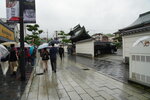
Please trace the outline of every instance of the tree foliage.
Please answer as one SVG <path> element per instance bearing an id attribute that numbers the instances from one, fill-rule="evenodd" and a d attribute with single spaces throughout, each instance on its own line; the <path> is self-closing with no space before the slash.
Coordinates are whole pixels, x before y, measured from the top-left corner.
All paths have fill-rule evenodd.
<path id="1" fill-rule="evenodd" d="M 26 26 L 28 31 L 29 31 L 33 34 L 29 35 L 29 34 L 25 37 L 25 41 L 28 43 L 36 45 L 40 45 L 40 40 L 41 40 L 39 36 L 43 31 L 44 30 L 39 30 L 39 25 L 37 24 L 33 24 L 35 25 L 28 25 Z"/>
<path id="2" fill-rule="evenodd" d="M 59 39 L 60 38 L 63 40 L 60 42 L 65 43 L 70 43 L 72 41 L 70 39 L 66 39 L 68 38 L 66 37 L 70 35 L 66 33 L 62 30 L 58 32 Z"/>
<path id="3" fill-rule="evenodd" d="M 109 33 L 108 34 L 104 34 L 109 37 L 114 37 L 116 35 Z"/>

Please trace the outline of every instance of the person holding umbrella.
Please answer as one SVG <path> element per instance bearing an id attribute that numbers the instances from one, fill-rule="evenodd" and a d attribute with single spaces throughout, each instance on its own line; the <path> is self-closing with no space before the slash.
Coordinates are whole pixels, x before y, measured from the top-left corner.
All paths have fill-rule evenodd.
<path id="1" fill-rule="evenodd" d="M 15 75 L 16 77 L 16 73 L 18 66 L 18 62 L 17 64 L 18 57 L 16 52 L 15 45 L 13 44 L 11 44 L 10 54 L 9 57 L 10 67 L 11 71 L 11 75 L 14 76 Z"/>
<path id="2" fill-rule="evenodd" d="M 61 44 L 59 48 L 59 54 L 62 61 L 62 57 L 64 57 L 64 49 Z"/>
<path id="3" fill-rule="evenodd" d="M 5 55 L 3 55 L 0 60 L 0 64 L 2 69 L 3 74 L 5 77 L 8 70 L 9 66 L 9 61 L 8 63 L 9 58 L 9 54 L 8 53 Z M 6 51 L 8 52 L 7 48 L 8 47 L 4 45 L 4 46 L 6 49 Z"/>
<path id="4" fill-rule="evenodd" d="M 43 65 L 44 72 L 46 72 L 48 69 L 48 63 L 49 57 L 49 53 L 46 48 L 43 48 L 43 50 L 41 54 Z"/>
<path id="5" fill-rule="evenodd" d="M 51 45 L 53 46 L 51 47 L 49 53 L 50 51 L 50 58 L 52 70 L 53 71 L 56 73 L 56 55 L 58 51 L 56 47 L 55 48 L 53 42 Z"/>

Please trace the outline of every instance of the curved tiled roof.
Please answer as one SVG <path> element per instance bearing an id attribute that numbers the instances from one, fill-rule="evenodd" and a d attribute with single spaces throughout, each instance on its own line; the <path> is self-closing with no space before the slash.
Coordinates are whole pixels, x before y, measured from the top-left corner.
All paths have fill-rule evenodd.
<path id="1" fill-rule="evenodd" d="M 147 25 L 150 24 L 150 11 L 139 15 L 139 18 L 136 20 L 130 25 L 129 26 L 122 29 L 120 29 L 120 31 L 132 29 L 142 27 Z"/>
<path id="2" fill-rule="evenodd" d="M 127 35 L 134 34 L 142 32 L 150 31 L 150 11 L 147 12 L 142 14 L 140 14 L 138 19 L 136 20 L 130 25 L 129 26 L 122 29 L 120 29 L 116 32 L 113 34 L 118 33 L 122 35 Z"/>
<path id="3" fill-rule="evenodd" d="M 70 31 L 69 34 L 71 35 L 70 40 L 73 42 L 75 42 L 87 39 L 91 38 L 91 37 L 85 29 L 84 25 L 82 28 L 79 24 L 73 28 L 74 29 Z"/>

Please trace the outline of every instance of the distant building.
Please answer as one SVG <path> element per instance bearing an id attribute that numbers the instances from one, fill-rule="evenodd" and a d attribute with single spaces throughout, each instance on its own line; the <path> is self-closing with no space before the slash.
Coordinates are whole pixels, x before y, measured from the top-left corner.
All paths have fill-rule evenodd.
<path id="1" fill-rule="evenodd" d="M 139 15 L 139 18 L 136 20 L 129 26 L 119 30 L 117 33 L 120 33 L 118 34 L 122 35 L 123 49 L 123 57 L 127 63 L 129 62 L 129 58 L 132 46 L 135 41 L 140 38 L 144 36 L 150 36 L 150 11 Z"/>
<path id="2" fill-rule="evenodd" d="M 116 32 L 112 34 L 115 34 L 115 37 L 113 39 L 114 42 L 121 42 L 122 41 L 122 37 L 119 31 Z"/>
<path id="3" fill-rule="evenodd" d="M 18 43 L 20 36 L 19 32 L 20 34 L 19 28 L 19 24 L 17 23 L 8 23 L 6 19 L 7 18 L 2 18 L 0 19 L 2 23 L 9 27 L 10 29 L 14 31 L 14 37 L 15 41 L 17 41 Z"/>
<path id="4" fill-rule="evenodd" d="M 92 37 L 95 41 L 108 42 L 109 40 L 108 36 L 105 35 L 101 33 L 97 33 L 93 35 L 92 36 Z"/>

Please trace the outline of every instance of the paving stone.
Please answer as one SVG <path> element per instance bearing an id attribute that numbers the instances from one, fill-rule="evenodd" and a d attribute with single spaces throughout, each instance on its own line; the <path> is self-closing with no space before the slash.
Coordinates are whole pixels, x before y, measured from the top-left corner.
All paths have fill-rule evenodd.
<path id="1" fill-rule="evenodd" d="M 57 90 L 59 98 L 69 98 L 68 94 L 67 93 L 64 89 L 60 89 L 62 90 Z"/>
<path id="2" fill-rule="evenodd" d="M 49 61 L 49 69 L 47 73 L 34 77 L 32 84 L 26 87 L 28 88 L 25 89 L 29 89 L 29 96 L 27 100 L 139 100 L 147 100 L 149 99 L 149 95 L 146 91 L 139 88 L 134 87 L 129 84 L 125 84 L 121 82 L 115 80 L 109 77 L 99 73 L 95 70 L 91 69 L 87 71 L 81 70 L 85 67 L 76 62 L 72 62 L 66 58 L 68 57 L 64 58 L 63 63 L 58 60 L 58 65 L 57 73 L 52 73 L 50 63 Z M 28 91 L 25 92 L 25 96 L 27 96 Z M 42 69 L 38 68 L 39 72 L 40 71 Z M 0 93 L 2 93 L 1 89 Z"/>
<path id="3" fill-rule="evenodd" d="M 99 96 L 98 97 L 94 97 L 94 100 L 105 100 L 103 97 Z"/>
<path id="4" fill-rule="evenodd" d="M 100 91 L 98 92 L 100 96 L 101 96 L 107 100 L 114 100 L 115 98 L 111 95 L 104 91 Z"/>
<path id="5" fill-rule="evenodd" d="M 81 100 L 81 97 L 74 91 L 70 92 L 68 92 L 69 96 L 70 96 L 71 100 Z"/>
<path id="6" fill-rule="evenodd" d="M 65 88 L 67 92 L 74 91 L 74 90 L 71 86 L 67 85 L 69 86 L 65 85 L 64 84 L 64 88 Z"/>
<path id="7" fill-rule="evenodd" d="M 82 99 L 83 100 L 95 100 L 91 97 L 89 96 L 91 95 L 86 94 L 82 94 L 80 95 Z"/>
<path id="8" fill-rule="evenodd" d="M 95 97 L 100 95 L 95 91 L 92 89 L 85 89 L 85 90 L 91 97 Z"/>
<path id="9" fill-rule="evenodd" d="M 80 87 L 74 87 L 74 88 L 78 94 L 82 94 L 87 93 Z"/>

